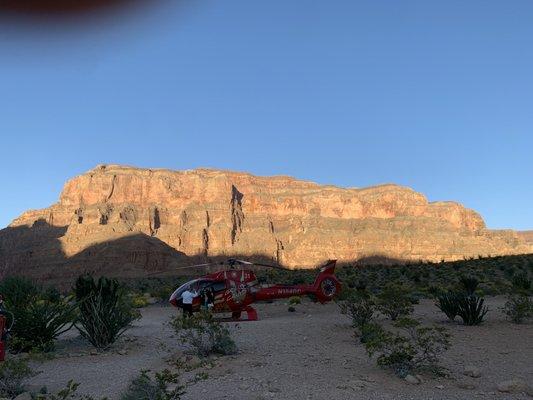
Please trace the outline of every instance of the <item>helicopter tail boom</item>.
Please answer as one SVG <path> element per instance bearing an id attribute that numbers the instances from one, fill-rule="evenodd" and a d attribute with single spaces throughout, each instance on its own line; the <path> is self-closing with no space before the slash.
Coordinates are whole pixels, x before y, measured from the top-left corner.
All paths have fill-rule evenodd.
<path id="1" fill-rule="evenodd" d="M 310 295 L 316 296 L 317 300 L 322 303 L 332 300 L 335 295 L 340 291 L 341 287 L 340 283 L 334 274 L 336 261 L 334 260 L 329 262 L 320 269 L 320 271 L 313 284 L 295 285 L 273 285 L 262 288 L 254 294 L 256 300 L 270 300 L 295 296 Z"/>

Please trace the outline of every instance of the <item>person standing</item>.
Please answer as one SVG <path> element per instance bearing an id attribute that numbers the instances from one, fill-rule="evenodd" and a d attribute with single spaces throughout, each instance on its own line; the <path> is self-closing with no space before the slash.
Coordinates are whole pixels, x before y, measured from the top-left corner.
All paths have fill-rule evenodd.
<path id="1" fill-rule="evenodd" d="M 194 290 L 189 287 L 182 293 L 183 315 L 186 316 L 192 316 L 193 314 L 193 301 L 197 294 Z"/>
<path id="2" fill-rule="evenodd" d="M 207 299 L 206 304 L 207 302 L 207 309 L 210 310 L 214 307 L 215 299 L 215 295 L 214 290 L 212 287 L 208 287 L 210 288 L 207 288 L 207 294 L 206 292 Z"/>

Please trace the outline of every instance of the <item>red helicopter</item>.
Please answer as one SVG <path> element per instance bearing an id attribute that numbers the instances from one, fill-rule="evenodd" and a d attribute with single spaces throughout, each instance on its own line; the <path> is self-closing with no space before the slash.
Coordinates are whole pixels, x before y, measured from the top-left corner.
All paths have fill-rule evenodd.
<path id="1" fill-rule="evenodd" d="M 321 268 L 313 284 L 284 285 L 280 284 L 268 285 L 260 285 L 254 271 L 244 268 L 244 266 L 261 266 L 270 268 L 285 269 L 277 266 L 234 259 L 228 259 L 226 263 L 222 262 L 217 264 L 227 264 L 231 268 L 206 275 L 188 282 L 182 285 L 172 293 L 169 301 L 174 307 L 183 308 L 182 294 L 187 290 L 197 293 L 193 299 L 192 312 L 199 312 L 202 306 L 202 294 L 211 291 L 214 300 L 210 310 L 215 313 L 232 313 L 232 320 L 240 320 L 243 311 L 247 313 L 247 318 L 241 321 L 254 321 L 258 319 L 257 311 L 250 305 L 255 302 L 305 295 L 314 295 L 321 304 L 330 301 L 341 291 L 341 284 L 334 274 L 336 260 L 329 261 Z M 218 263 L 208 263 L 188 267 L 200 267 L 214 265 Z"/>

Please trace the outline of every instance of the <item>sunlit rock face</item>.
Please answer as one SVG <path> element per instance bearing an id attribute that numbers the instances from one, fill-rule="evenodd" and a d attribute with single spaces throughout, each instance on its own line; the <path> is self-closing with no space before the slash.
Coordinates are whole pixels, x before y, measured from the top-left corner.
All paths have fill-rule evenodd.
<path id="1" fill-rule="evenodd" d="M 4 274 L 19 273 L 50 279 L 70 278 L 86 270 L 122 276 L 136 276 L 153 271 L 169 271 L 180 265 L 224 256 L 259 257 L 293 268 L 310 268 L 330 258 L 346 261 L 386 258 L 396 260 L 453 260 L 471 257 L 532 252 L 532 245 L 515 232 L 487 230 L 480 215 L 454 202 L 428 202 L 423 195 L 405 187 L 388 185 L 357 189 L 348 189 L 302 181 L 283 176 L 259 177 L 244 173 L 204 169 L 181 171 L 142 169 L 113 165 L 102 165 L 67 182 L 57 203 L 46 209 L 26 212 L 0 233 L 0 266 Z"/>

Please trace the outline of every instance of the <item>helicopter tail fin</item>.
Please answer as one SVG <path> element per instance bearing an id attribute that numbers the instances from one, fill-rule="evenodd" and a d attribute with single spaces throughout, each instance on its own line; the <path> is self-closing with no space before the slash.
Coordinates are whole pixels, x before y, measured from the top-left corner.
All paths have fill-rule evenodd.
<path id="1" fill-rule="evenodd" d="M 334 274 L 336 264 L 336 260 L 330 260 L 321 268 L 319 273 L 313 285 L 313 290 L 318 300 L 322 303 L 324 303 L 333 299 L 333 297 L 339 293 L 341 289 L 341 285 L 339 281 Z"/>

